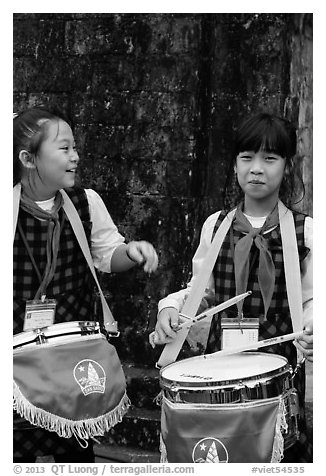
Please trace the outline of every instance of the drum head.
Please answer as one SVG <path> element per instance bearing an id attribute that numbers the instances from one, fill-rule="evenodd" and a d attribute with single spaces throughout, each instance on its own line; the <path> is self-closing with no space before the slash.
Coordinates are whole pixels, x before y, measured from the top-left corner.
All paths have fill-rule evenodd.
<path id="1" fill-rule="evenodd" d="M 199 356 L 183 360 L 169 365 L 162 369 L 160 373 L 162 383 L 176 383 L 184 386 L 191 387 L 217 385 L 251 379 L 269 375 L 279 371 L 288 365 L 286 358 L 275 354 L 252 352 L 247 352 L 220 357 L 213 357 L 209 355 Z"/>

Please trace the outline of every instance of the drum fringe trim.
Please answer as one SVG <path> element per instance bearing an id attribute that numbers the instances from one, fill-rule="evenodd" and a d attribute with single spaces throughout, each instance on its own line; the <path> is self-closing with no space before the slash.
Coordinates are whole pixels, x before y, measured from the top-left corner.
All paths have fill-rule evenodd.
<path id="1" fill-rule="evenodd" d="M 114 426 L 122 421 L 122 419 L 128 410 L 131 403 L 125 391 L 124 394 L 118 405 L 110 411 L 98 417 L 89 419 L 74 421 L 52 414 L 30 403 L 21 392 L 17 384 L 13 381 L 13 409 L 33 425 L 43 428 L 48 431 L 55 432 L 61 437 L 66 438 L 75 437 L 80 445 L 80 446 L 85 447 L 81 442 L 85 442 L 88 446 L 87 439 L 97 436 L 102 436 Z"/>
<path id="2" fill-rule="evenodd" d="M 156 397 L 154 397 L 153 402 L 158 406 L 162 406 L 162 402 L 163 396 L 162 390 L 161 393 L 160 391 Z"/>
<path id="3" fill-rule="evenodd" d="M 168 463 L 167 454 L 167 452 L 165 444 L 163 440 L 162 433 L 160 433 L 160 442 L 159 446 L 160 456 L 160 463 Z"/>
<path id="4" fill-rule="evenodd" d="M 279 463 L 283 459 L 284 455 L 284 440 L 282 430 L 287 433 L 288 429 L 288 425 L 286 419 L 286 408 L 285 403 L 283 398 L 281 398 L 279 404 L 278 412 L 276 421 L 275 434 L 273 444 L 271 463 Z"/>

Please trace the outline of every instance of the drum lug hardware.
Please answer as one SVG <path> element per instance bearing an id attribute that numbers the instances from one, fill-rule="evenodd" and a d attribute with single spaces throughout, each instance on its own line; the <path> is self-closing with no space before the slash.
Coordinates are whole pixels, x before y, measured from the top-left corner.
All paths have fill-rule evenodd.
<path id="1" fill-rule="evenodd" d="M 296 417 L 299 415 L 299 406 L 298 395 L 296 390 L 292 390 L 289 394 L 289 411 L 291 416 Z"/>
<path id="2" fill-rule="evenodd" d="M 292 382 L 293 381 L 296 375 L 305 362 L 305 357 L 303 357 L 301 361 L 297 363 L 296 367 L 295 368 L 291 377 Z"/>
<path id="3" fill-rule="evenodd" d="M 156 397 L 154 397 L 153 401 L 156 405 L 161 407 L 162 406 L 163 394 L 161 390 Z"/>
<path id="4" fill-rule="evenodd" d="M 44 344 L 48 341 L 47 340 L 42 329 L 38 328 L 39 329 L 35 329 L 36 337 L 36 343 L 37 345 Z"/>
<path id="5" fill-rule="evenodd" d="M 247 399 L 247 388 L 245 384 L 240 380 L 237 386 L 236 385 L 236 389 L 240 390 L 241 399 L 242 401 L 246 401 Z"/>
<path id="6" fill-rule="evenodd" d="M 299 438 L 299 430 L 298 425 L 299 413 L 299 401 L 297 392 L 294 388 L 292 390 L 288 392 L 288 411 L 290 419 L 292 419 L 294 427 L 293 429 L 293 433 L 294 433 L 297 441 Z"/>
<path id="7" fill-rule="evenodd" d="M 111 338 L 118 338 L 120 335 L 120 331 L 114 332 L 110 332 L 112 331 L 108 332 L 108 337 Z"/>
<path id="8" fill-rule="evenodd" d="M 120 331 L 109 331 L 104 328 L 106 327 L 99 327 L 100 330 L 105 336 L 108 341 L 111 339 L 109 338 L 118 338 L 120 335 Z"/>
<path id="9" fill-rule="evenodd" d="M 177 392 L 179 391 L 179 387 L 176 383 L 172 383 L 170 387 L 170 390 L 173 392 Z"/>

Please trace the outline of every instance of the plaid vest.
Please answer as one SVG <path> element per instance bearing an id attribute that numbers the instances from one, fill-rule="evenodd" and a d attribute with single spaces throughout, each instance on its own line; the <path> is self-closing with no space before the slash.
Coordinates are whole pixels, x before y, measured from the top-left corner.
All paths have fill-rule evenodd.
<path id="1" fill-rule="evenodd" d="M 93 305 L 93 278 L 90 272 L 86 261 L 69 222 L 62 208 L 59 213 L 61 228 L 60 243 L 55 274 L 47 289 L 46 297 L 56 299 L 57 303 L 55 318 L 55 323 L 82 320 L 91 320 Z M 25 312 L 26 300 L 33 299 L 40 284 L 39 280 L 19 231 L 17 227 L 14 242 L 13 264 L 14 306 L 14 334 L 22 332 Z M 18 219 L 31 250 L 32 254 L 42 276 L 45 270 L 46 260 L 47 222 L 41 221 L 24 211 L 20 208 Z M 89 206 L 85 191 L 80 188 L 73 188 L 66 191 L 74 204 L 82 221 L 89 244 L 92 224 L 90 220 Z"/>
<path id="2" fill-rule="evenodd" d="M 267 314 L 267 320 L 264 321 L 264 306 L 258 282 L 258 271 L 259 255 L 254 243 L 251 249 L 250 256 L 251 270 L 249 276 L 247 289 L 253 293 L 244 300 L 243 311 L 244 317 L 260 316 L 259 336 L 261 340 L 293 332 L 287 297 L 283 258 L 282 243 L 279 224 L 275 229 L 264 235 L 268 242 L 275 266 L 275 286 L 270 307 Z M 231 227 L 223 243 L 214 268 L 216 303 L 225 301 L 236 295 L 236 289 L 234 272 L 233 253 L 235 245 L 242 235 Z M 207 346 L 207 354 L 221 349 L 221 328 L 220 323 L 221 317 L 237 317 L 237 306 L 235 305 L 219 315 L 213 316 Z M 304 244 L 304 224 L 306 215 L 293 212 L 294 217 L 300 263 L 310 251 Z M 296 363 L 296 350 L 292 343 L 285 342 L 281 344 L 272 346 L 260 350 L 273 352 L 285 356 L 293 367 Z M 213 231 L 213 237 L 227 213 L 222 210 Z"/>

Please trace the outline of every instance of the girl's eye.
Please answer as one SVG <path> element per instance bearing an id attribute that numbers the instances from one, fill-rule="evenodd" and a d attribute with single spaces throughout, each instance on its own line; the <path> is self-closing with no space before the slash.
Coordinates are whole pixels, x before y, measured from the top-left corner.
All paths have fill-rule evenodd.
<path id="1" fill-rule="evenodd" d="M 265 157 L 265 160 L 270 161 L 274 161 L 278 159 L 277 157 L 273 156 L 269 156 Z"/>
<path id="2" fill-rule="evenodd" d="M 64 146 L 60 148 L 60 150 L 69 151 L 69 146 Z M 78 147 L 74 146 L 72 148 L 74 152 L 77 152 L 77 148 Z"/>
<path id="3" fill-rule="evenodd" d="M 251 160 L 252 158 L 252 156 L 248 155 L 241 155 L 239 158 L 243 160 Z"/>

